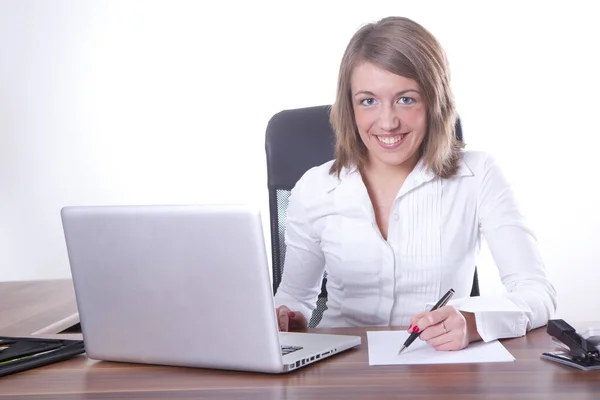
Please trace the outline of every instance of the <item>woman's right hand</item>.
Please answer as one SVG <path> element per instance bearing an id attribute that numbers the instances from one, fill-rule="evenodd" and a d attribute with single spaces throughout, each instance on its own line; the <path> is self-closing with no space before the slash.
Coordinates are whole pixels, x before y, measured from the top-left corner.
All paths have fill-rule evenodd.
<path id="1" fill-rule="evenodd" d="M 283 305 L 276 309 L 279 331 L 282 332 L 286 332 L 289 330 L 303 329 L 307 328 L 307 320 L 301 312 L 295 311 L 291 311 L 287 306 Z"/>

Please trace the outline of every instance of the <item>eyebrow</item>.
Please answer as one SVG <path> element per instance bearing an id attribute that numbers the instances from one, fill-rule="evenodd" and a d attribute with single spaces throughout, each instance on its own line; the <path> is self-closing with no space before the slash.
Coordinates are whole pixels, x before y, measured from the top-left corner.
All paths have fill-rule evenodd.
<path id="1" fill-rule="evenodd" d="M 408 89 L 396 93 L 395 96 L 396 97 L 401 96 L 407 93 L 412 92 L 416 92 L 417 94 L 421 94 L 415 89 Z M 357 92 L 354 95 L 355 97 L 359 95 L 366 95 L 375 97 L 375 95 L 373 92 L 369 91 L 362 90 Z"/>

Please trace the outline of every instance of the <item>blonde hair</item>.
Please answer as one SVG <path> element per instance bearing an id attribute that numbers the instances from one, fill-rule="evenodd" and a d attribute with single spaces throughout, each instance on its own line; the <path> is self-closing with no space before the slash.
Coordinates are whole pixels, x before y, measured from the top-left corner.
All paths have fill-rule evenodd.
<path id="1" fill-rule="evenodd" d="M 357 166 L 361 170 L 367 159 L 367 150 L 359 135 L 352 106 L 350 81 L 353 71 L 360 63 L 368 62 L 388 71 L 414 80 L 420 85 L 427 110 L 427 131 L 420 150 L 426 168 L 442 178 L 449 178 L 456 174 L 464 145 L 455 136 L 456 111 L 450 84 L 449 68 L 445 54 L 437 39 L 421 25 L 407 18 L 399 17 L 388 17 L 374 23 L 367 24 L 358 30 L 351 39 L 342 58 L 339 73 L 336 100 L 331 109 L 330 120 L 336 136 L 335 153 L 335 160 L 330 169 L 331 174 L 339 175 L 343 167 Z"/>

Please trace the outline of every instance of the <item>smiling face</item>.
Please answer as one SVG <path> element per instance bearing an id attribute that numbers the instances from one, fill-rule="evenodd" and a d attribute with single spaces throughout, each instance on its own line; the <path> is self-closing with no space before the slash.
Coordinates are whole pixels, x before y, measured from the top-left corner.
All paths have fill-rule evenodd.
<path id="1" fill-rule="evenodd" d="M 359 134 L 368 151 L 368 163 L 369 167 L 404 166 L 412 169 L 418 160 L 420 147 L 427 131 L 427 109 L 418 84 L 415 80 L 394 74 L 368 62 L 363 62 L 354 69 L 350 80 L 352 101 L 355 119 Z"/>

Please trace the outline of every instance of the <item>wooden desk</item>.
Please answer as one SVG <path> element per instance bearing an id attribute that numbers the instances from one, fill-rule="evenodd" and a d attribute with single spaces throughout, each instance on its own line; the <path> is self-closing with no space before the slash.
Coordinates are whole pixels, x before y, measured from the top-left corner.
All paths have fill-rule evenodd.
<path id="1" fill-rule="evenodd" d="M 0 398 L 7 396 L 12 399 L 266 399 L 386 399 L 396 398 L 419 399 L 546 399 L 592 400 L 600 398 L 600 371 L 584 372 L 539 359 L 541 352 L 554 348 L 544 329 L 533 331 L 523 338 L 507 340 L 503 343 L 517 360 L 511 363 L 393 366 L 369 367 L 365 329 L 340 329 L 320 330 L 311 331 L 337 333 L 358 334 L 364 337 L 360 348 L 349 351 L 286 375 L 276 375 L 90 361 L 84 355 L 58 364 L 0 378 Z"/>
<path id="2" fill-rule="evenodd" d="M 0 398 L 21 399 L 269 399 L 381 399 L 396 398 L 419 399 L 549 399 L 588 400 L 600 398 L 600 371 L 584 372 L 542 360 L 539 354 L 554 348 L 544 328 L 529 333 L 526 337 L 502 341 L 517 361 L 510 363 L 395 366 L 368 366 L 366 329 L 348 329 L 310 330 L 317 332 L 355 334 L 363 336 L 362 346 L 285 375 L 277 375 L 91 361 L 84 354 L 67 361 L 0 378 Z M 63 331 L 58 326 L 76 312 L 71 280 L 62 281 L 21 282 L 0 283 L 0 335 L 25 335 L 42 330 L 48 334 Z M 76 338 L 78 335 L 60 335 L 66 338 Z"/>
<path id="3" fill-rule="evenodd" d="M 23 282 L 0 282 L 0 335 L 11 336 L 29 335 L 35 333 L 45 333 L 52 334 L 60 332 L 78 323 L 79 321 L 73 286 L 71 279 L 61 280 L 31 281 Z"/>

